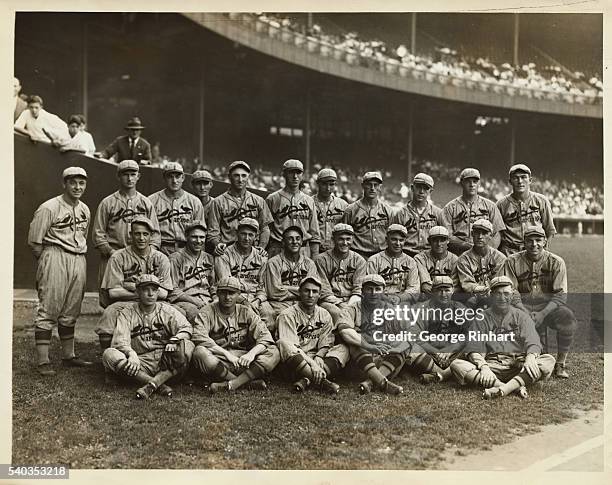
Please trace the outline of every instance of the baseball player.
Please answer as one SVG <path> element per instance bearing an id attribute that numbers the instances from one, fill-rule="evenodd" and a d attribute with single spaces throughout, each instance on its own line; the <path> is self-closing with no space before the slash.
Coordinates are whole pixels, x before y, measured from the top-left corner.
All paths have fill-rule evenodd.
<path id="1" fill-rule="evenodd" d="M 152 239 L 152 245 L 160 247 L 159 225 L 153 203 L 136 189 L 137 183 L 140 178 L 139 165 L 135 160 L 123 160 L 117 166 L 117 178 L 119 182 L 119 190 L 104 198 L 98 206 L 93 224 L 93 243 L 100 253 L 100 262 L 98 278 L 98 285 L 100 286 L 110 257 L 112 253 L 129 245 L 130 225 L 134 217 L 141 216 L 147 217 L 152 223 L 155 229 Z M 108 306 L 108 301 L 101 301 L 102 307 Z M 102 291 L 99 297 L 104 298 Z"/>
<path id="2" fill-rule="evenodd" d="M 401 346 L 392 346 L 374 339 L 374 331 L 390 330 L 373 322 L 373 310 L 384 308 L 385 301 L 382 297 L 385 287 L 385 280 L 379 274 L 367 274 L 362 281 L 362 299 L 342 313 L 338 323 L 338 332 L 343 342 L 348 346 L 351 360 L 367 378 L 359 384 L 359 390 L 362 395 L 372 392 L 372 386 L 388 394 L 397 395 L 403 393 L 403 388 L 389 380 L 400 372 L 406 358 L 406 354 L 410 349 L 410 344 Z"/>
<path id="3" fill-rule="evenodd" d="M 238 224 L 237 241 L 226 249 L 224 254 L 215 258 L 215 272 L 217 281 L 231 276 L 237 278 L 240 284 L 240 295 L 237 301 L 241 304 L 249 307 L 259 314 L 261 303 L 267 300 L 263 276 L 264 271 L 268 258 L 252 246 L 259 236 L 259 223 L 253 218 L 244 217 Z"/>
<path id="4" fill-rule="evenodd" d="M 498 276 L 491 281 L 492 307 L 483 311 L 483 320 L 475 321 L 472 328 L 481 334 L 496 335 L 496 339 L 482 340 L 477 342 L 472 339 L 465 348 L 468 360 L 456 359 L 451 364 L 451 371 L 460 384 L 477 386 L 484 388 L 483 395 L 484 400 L 503 397 L 515 392 L 522 398 L 528 398 L 526 386 L 551 375 L 556 360 L 550 355 L 541 353 L 542 349 L 539 337 L 534 324 L 528 314 L 511 305 L 513 290 L 512 281 L 505 276 Z"/>
<path id="5" fill-rule="evenodd" d="M 493 229 L 490 245 L 496 249 L 501 241 L 499 232 L 505 229 L 502 217 L 495 203 L 477 194 L 480 181 L 480 172 L 473 168 L 466 168 L 459 174 L 462 187 L 462 195 L 447 203 L 440 216 L 440 224 L 445 226 L 450 233 L 449 250 L 455 254 L 460 255 L 472 247 L 472 237 L 471 230 L 473 222 L 480 219 L 486 219 L 491 222 Z"/>
<path id="6" fill-rule="evenodd" d="M 62 352 L 62 363 L 67 366 L 82 367 L 93 364 L 75 356 L 74 345 L 74 331 L 76 320 L 79 317 L 86 284 L 86 271 L 87 233 L 90 221 L 90 209 L 80 200 L 87 186 L 87 172 L 81 167 L 69 167 L 63 171 L 63 194 L 48 200 L 38 207 L 29 228 L 28 243 L 37 261 L 36 284 L 39 302 L 35 319 L 35 336 L 38 370 L 39 374 L 45 376 L 56 375 L 49 361 L 49 349 L 53 326 L 57 323 Z"/>
<path id="7" fill-rule="evenodd" d="M 492 224 L 486 219 L 479 219 L 472 224 L 472 231 L 473 247 L 458 258 L 457 265 L 457 271 L 462 292 L 468 306 L 473 307 L 485 305 L 489 294 L 489 284 L 492 278 L 502 275 L 506 257 L 499 251 L 489 245 L 492 236 L 493 228 Z"/>
<path id="8" fill-rule="evenodd" d="M 530 168 L 523 164 L 515 164 L 509 170 L 509 181 L 512 187 L 512 193 L 506 196 L 497 202 L 497 206 L 501 214 L 506 228 L 501 234 L 501 241 L 499 249 L 507 256 L 524 250 L 524 234 L 526 226 L 542 226 L 549 241 L 556 233 L 551 206 L 547 198 L 543 195 L 530 190 L 530 185 L 532 181 Z"/>
<path id="9" fill-rule="evenodd" d="M 460 291 L 460 286 L 456 268 L 458 257 L 454 254 L 448 251 L 449 232 L 444 226 L 434 226 L 429 230 L 428 239 L 431 249 L 422 251 L 414 257 L 419 273 L 419 277 L 421 284 L 421 291 L 425 299 L 431 294 L 433 277 L 441 276 L 448 276 L 454 281 L 454 291 Z"/>
<path id="10" fill-rule="evenodd" d="M 201 201 L 204 212 L 204 221 L 207 221 L 210 212 L 213 199 L 209 194 L 213 186 L 213 181 L 212 176 L 208 170 L 196 170 L 191 177 L 191 183 L 194 195 Z"/>
<path id="11" fill-rule="evenodd" d="M 158 300 L 166 300 L 169 292 L 173 290 L 173 284 L 171 276 L 171 266 L 167 257 L 151 245 L 151 238 L 154 231 L 154 227 L 151 221 L 143 216 L 137 216 L 131 222 L 130 245 L 113 253 L 109 260 L 100 291 L 106 293 L 104 299 L 110 303 L 104 310 L 95 330 L 99 337 L 101 348 L 106 349 L 110 344 L 115 327 L 118 311 L 128 303 L 137 300 L 136 286 L 137 278 L 143 274 L 153 274 L 158 278 L 161 284 L 157 296 Z"/>
<path id="12" fill-rule="evenodd" d="M 187 240 L 187 246 L 172 254 L 170 258 L 172 281 L 174 288 L 168 297 L 169 301 L 184 312 L 189 322 L 193 324 L 195 317 L 202 308 L 213 301 L 216 295 L 214 257 L 204 251 L 206 236 L 205 223 L 196 221 L 184 227 Z"/>
<path id="13" fill-rule="evenodd" d="M 572 343 L 577 324 L 575 315 L 567 305 L 567 274 L 565 262 L 562 258 L 545 249 L 546 241 L 546 234 L 543 228 L 539 226 L 529 226 L 525 229 L 524 238 L 525 250 L 509 256 L 504 265 L 504 273 L 511 281 L 520 294 L 522 306 L 531 316 L 539 333 L 546 330 L 547 326 L 553 328 L 557 331 L 557 340 L 558 352 L 554 373 L 555 377 L 566 378 L 570 377 L 565 369 L 567 356 Z"/>
<path id="14" fill-rule="evenodd" d="M 417 173 L 414 178 L 411 187 L 412 199 L 398 212 L 392 215 L 390 223 L 397 223 L 405 226 L 407 230 L 407 235 L 404 247 L 404 252 L 413 258 L 420 252 L 430 249 L 428 234 L 430 229 L 437 225 L 442 210 L 436 206 L 429 200 L 434 187 L 434 181 L 432 177 L 424 173 Z"/>
<path id="15" fill-rule="evenodd" d="M 420 375 L 420 383 L 429 384 L 445 381 L 452 377 L 450 365 L 455 358 L 463 358 L 462 350 L 467 344 L 468 332 L 473 322 L 473 318 L 468 318 L 466 306 L 452 299 L 455 283 L 450 276 L 434 276 L 431 286 L 431 299 L 421 305 L 421 317 L 417 320 L 415 333 L 427 332 L 427 335 L 463 335 L 464 340 L 454 339 L 457 341 L 430 340 L 422 338 L 418 339 L 413 349 L 413 353 L 424 352 L 431 358 L 431 362 L 422 361 L 421 365 L 427 365 L 428 371 Z"/>
<path id="16" fill-rule="evenodd" d="M 160 250 L 167 256 L 186 246 L 185 226 L 195 221 L 204 221 L 204 210 L 201 202 L 197 197 L 183 190 L 182 186 L 185 179 L 183 168 L 179 163 L 170 162 L 163 168 L 163 176 L 167 187 L 148 196 L 155 208 L 161 233 L 161 245 Z"/>
<path id="17" fill-rule="evenodd" d="M 274 369 L 280 360 L 279 352 L 267 327 L 257 314 L 248 307 L 237 303 L 240 293 L 240 284 L 237 278 L 229 276 L 220 280 L 218 284 L 219 301 L 205 307 L 196 318 L 193 339 L 197 346 L 194 354 L 193 363 L 196 369 L 207 379 L 213 381 L 209 388 L 211 393 L 236 390 L 251 382 L 251 388 L 265 390 L 267 387 L 262 378 Z"/>
<path id="18" fill-rule="evenodd" d="M 136 392 L 136 399 L 147 399 L 155 392 L 168 396 L 172 396 L 172 389 L 164 383 L 174 377 L 182 377 L 188 369 L 194 346 L 191 340 L 192 326 L 179 311 L 167 303 L 158 302 L 157 298 L 160 287 L 160 280 L 154 275 L 144 274 L 137 277 L 135 290 L 139 301 L 130 303 L 118 312 L 116 326 L 111 345 L 102 355 L 102 361 L 106 371 L 129 379 L 142 385 Z"/>
<path id="19" fill-rule="evenodd" d="M 249 165 L 243 161 L 235 161 L 228 167 L 230 186 L 228 190 L 214 199 L 211 208 L 208 221 L 209 231 L 207 239 L 210 251 L 216 256 L 222 255 L 228 246 L 236 242 L 238 223 L 244 218 L 251 218 L 257 220 L 260 230 L 259 237 L 254 244 L 262 255 L 266 256 L 265 248 L 268 244 L 270 236 L 269 225 L 273 220 L 268 207 L 263 198 L 246 190 L 251 170 Z"/>
<path id="20" fill-rule="evenodd" d="M 329 379 L 340 371 L 346 364 L 349 358 L 348 348 L 343 344 L 334 345 L 333 324 L 331 314 L 317 304 L 322 288 L 322 283 L 316 276 L 307 276 L 299 282 L 298 291 L 299 299 L 298 304 L 292 306 L 281 312 L 278 317 L 278 326 L 279 338 L 277 342 L 281 360 L 296 380 L 293 385 L 293 391 L 298 392 L 303 392 L 313 383 L 318 386 L 324 392 L 335 394 L 339 392 L 340 387 Z"/>
<path id="21" fill-rule="evenodd" d="M 319 170 L 316 182 L 318 189 L 316 197 L 314 199 L 317 210 L 317 218 L 319 226 L 321 239 L 320 252 L 328 251 L 333 248 L 332 232 L 335 225 L 339 223 L 348 204 L 344 199 L 337 197 L 334 193 L 336 188 L 337 178 L 336 172 L 333 169 L 327 168 Z"/>
<path id="22" fill-rule="evenodd" d="M 299 187 L 303 177 L 303 166 L 301 160 L 289 159 L 283 163 L 283 176 L 285 180 L 285 187 L 274 192 L 267 196 L 266 201 L 273 218 L 270 239 L 268 246 L 269 257 L 275 256 L 281 252 L 283 246 L 282 241 L 284 230 L 291 226 L 299 226 L 303 234 L 304 255 L 314 258 L 319 254 L 320 236 L 319 227 L 317 219 L 317 212 L 313 198 L 301 191 Z"/>
<path id="23" fill-rule="evenodd" d="M 361 297 L 361 281 L 366 274 L 366 261 L 358 254 L 350 250 L 353 240 L 354 230 L 349 224 L 339 223 L 333 227 L 333 249 L 321 253 L 314 261 L 317 268 L 319 277 L 326 286 L 331 288 L 332 293 L 326 301 L 319 304 L 331 314 L 335 324 L 343 310 L 348 306 L 359 301 Z"/>
<path id="24" fill-rule="evenodd" d="M 403 249 L 407 232 L 406 227 L 400 224 L 391 224 L 386 231 L 386 249 L 368 259 L 366 269 L 368 274 L 378 274 L 384 278 L 386 286 L 385 291 L 387 295 L 394 295 L 398 302 L 411 303 L 420 300 L 420 287 L 419 272 L 416 263 L 413 258 L 404 253 Z"/>
<path id="25" fill-rule="evenodd" d="M 386 248 L 386 233 L 393 211 L 389 205 L 379 200 L 383 182 L 381 172 L 366 172 L 362 178 L 363 197 L 348 205 L 343 215 L 342 222 L 351 225 L 355 230 L 353 250 L 366 259 Z"/>

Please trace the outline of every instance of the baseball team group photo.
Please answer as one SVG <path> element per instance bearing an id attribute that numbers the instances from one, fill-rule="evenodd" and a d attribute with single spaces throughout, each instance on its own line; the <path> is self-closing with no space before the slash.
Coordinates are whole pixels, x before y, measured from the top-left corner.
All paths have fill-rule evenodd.
<path id="1" fill-rule="evenodd" d="M 17 12 L 15 19 L 14 119 L 15 195 L 12 402 L 12 463 L 63 464 L 76 469 L 394 469 L 410 470 L 497 469 L 603 470 L 603 442 L 554 463 L 520 445 L 531 434 L 557 454 L 578 445 L 576 432 L 553 439 L 554 428 L 591 420 L 590 433 L 603 434 L 604 344 L 604 288 L 602 14 L 447 13 L 139 13 Z M 511 457 L 496 451 L 513 442 L 524 450 Z"/>

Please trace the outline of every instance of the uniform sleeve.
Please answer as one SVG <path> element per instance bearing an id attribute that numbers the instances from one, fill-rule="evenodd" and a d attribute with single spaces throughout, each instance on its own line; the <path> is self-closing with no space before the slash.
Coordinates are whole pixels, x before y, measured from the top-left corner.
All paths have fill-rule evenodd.
<path id="1" fill-rule="evenodd" d="M 318 222 L 317 214 L 317 210 L 313 199 L 309 197 L 308 204 L 310 207 L 309 230 L 311 236 L 310 243 L 320 243 L 321 241 L 320 230 Z"/>
<path id="2" fill-rule="evenodd" d="M 172 277 L 171 272 L 171 267 L 169 259 L 163 253 L 159 253 L 160 257 L 159 268 L 159 274 L 157 275 L 163 287 L 169 292 L 173 291 L 174 286 Z"/>
<path id="3" fill-rule="evenodd" d="M 321 309 L 321 319 L 324 324 L 323 330 L 317 341 L 317 350 L 316 355 L 323 357 L 326 355 L 329 350 L 334 344 L 335 337 L 332 331 L 333 329 L 333 321 L 331 316 L 327 310 Z"/>
<path id="4" fill-rule="evenodd" d="M 277 318 L 279 340 L 284 340 L 289 343 L 293 344 L 297 347 L 301 347 L 300 346 L 299 338 L 297 334 L 297 328 L 296 323 L 293 318 L 293 312 L 282 311 Z"/>
<path id="5" fill-rule="evenodd" d="M 417 265 L 420 280 L 421 284 L 427 283 L 431 284 L 432 282 L 426 263 L 426 259 L 422 253 L 416 255 L 414 259 Z"/>
<path id="6" fill-rule="evenodd" d="M 535 327 L 535 324 L 529 315 L 522 311 L 518 311 L 516 312 L 520 325 L 520 333 L 519 337 L 523 340 L 524 351 L 527 353 L 534 353 L 538 355 L 542 352 L 542 348 L 540 338 Z"/>
<path id="7" fill-rule="evenodd" d="M 438 223 L 443 226 L 448 230 L 451 235 L 454 233 L 454 230 L 452 222 L 452 206 L 449 202 L 442 210 L 439 215 L 438 219 Z"/>
<path id="8" fill-rule="evenodd" d="M 407 259 L 409 266 L 410 270 L 408 274 L 407 283 L 405 293 L 410 294 L 420 294 L 420 281 L 418 268 L 416 263 L 412 257 L 407 257 L 410 259 Z"/>
<path id="9" fill-rule="evenodd" d="M 102 282 L 101 289 L 107 289 L 118 288 L 122 287 L 124 281 L 124 277 L 122 265 L 122 259 L 119 257 L 121 253 L 115 252 L 109 259 Z"/>
<path id="10" fill-rule="evenodd" d="M 350 225 L 352 221 L 352 205 L 348 205 L 344 210 L 344 212 L 340 221 L 342 223 L 348 224 Z"/>
<path id="11" fill-rule="evenodd" d="M 168 300 L 173 303 L 183 294 L 184 282 L 181 273 L 181 269 L 182 263 L 181 258 L 177 257 L 179 253 L 173 253 L 169 259 L 171 267 L 171 277 L 173 284 L 173 288 L 168 297 Z"/>
<path id="12" fill-rule="evenodd" d="M 546 198 L 542 198 L 544 206 L 541 211 L 542 225 L 544 229 L 547 236 L 553 235 L 557 233 L 556 228 L 554 224 L 554 220 L 550 202 Z"/>
<path id="13" fill-rule="evenodd" d="M 53 223 L 53 216 L 52 212 L 49 208 L 40 206 L 34 214 L 33 219 L 30 225 L 28 236 L 28 243 L 32 248 L 34 244 L 41 245 L 46 234 Z"/>
<path id="14" fill-rule="evenodd" d="M 260 230 L 266 227 L 273 222 L 273 218 L 270 209 L 262 197 L 258 199 L 260 209 L 259 212 L 259 217 L 258 221 L 260 226 Z"/>
<path id="15" fill-rule="evenodd" d="M 490 221 L 493 225 L 494 233 L 497 233 L 506 229 L 506 227 L 500 212 L 497 206 L 491 201 L 491 206 L 489 212 Z"/>
<path id="16" fill-rule="evenodd" d="M 553 293 L 551 301 L 553 301 L 559 305 L 565 304 L 567 300 L 567 272 L 565 262 L 560 259 L 556 259 L 553 266 L 553 272 L 552 291 Z"/>
<path id="17" fill-rule="evenodd" d="M 503 275 L 507 277 L 512 281 L 513 287 L 518 292 L 518 280 L 517 275 L 515 270 L 516 258 L 507 258 L 504 263 L 503 270 Z"/>
<path id="18" fill-rule="evenodd" d="M 117 318 L 117 324 L 112 336 L 111 347 L 116 349 L 125 354 L 132 349 L 131 344 L 130 312 L 125 309 L 118 313 Z"/>
<path id="19" fill-rule="evenodd" d="M 353 295 L 361 296 L 362 290 L 362 281 L 366 274 L 366 262 L 364 258 L 358 255 L 356 259 L 356 268 L 353 277 L 353 287 L 351 293 Z"/>
<path id="20" fill-rule="evenodd" d="M 280 269 L 276 261 L 268 260 L 264 272 L 264 276 L 263 280 L 268 300 L 283 301 L 290 299 L 291 295 L 284 285 L 280 284 L 281 278 Z"/>
<path id="21" fill-rule="evenodd" d="M 218 344 L 209 336 L 212 326 L 211 320 L 213 313 L 206 308 L 195 317 L 192 336 L 192 340 L 195 345 L 204 344 L 205 347 L 210 348 L 215 346 Z"/>
<path id="22" fill-rule="evenodd" d="M 111 248 L 108 241 L 106 230 L 108 223 L 108 203 L 105 198 L 99 205 L 97 209 L 93 225 L 92 238 L 95 248 L 107 247 L 108 252 Z"/>
<path id="23" fill-rule="evenodd" d="M 215 258 L 214 264 L 216 281 L 219 281 L 224 278 L 231 276 L 231 271 L 229 257 L 228 259 L 227 253 L 223 255 Z"/>
<path id="24" fill-rule="evenodd" d="M 323 287 L 321 289 L 320 301 L 326 303 L 337 304 L 341 303 L 342 300 L 336 296 L 333 292 L 332 286 L 327 275 L 328 270 L 326 262 L 328 262 L 327 258 L 323 257 L 323 254 L 320 254 L 314 261 L 315 266 L 318 277 L 321 281 L 323 283 Z M 308 275 L 310 277 L 310 270 Z"/>
<path id="25" fill-rule="evenodd" d="M 249 308 L 247 313 L 249 324 L 249 333 L 252 337 L 256 345 L 261 344 L 267 347 L 274 345 L 274 340 L 268 329 L 266 325 L 256 313 Z"/>
<path id="26" fill-rule="evenodd" d="M 492 277 L 502 276 L 504 273 L 504 265 L 507 258 L 500 252 L 495 252 L 494 255 L 495 271 Z"/>
<path id="27" fill-rule="evenodd" d="M 366 274 L 378 274 L 378 269 L 377 260 L 379 259 L 374 257 L 377 255 L 374 255 L 369 258 L 368 259 L 366 263 Z"/>
<path id="28" fill-rule="evenodd" d="M 190 198 L 193 204 L 194 211 L 192 220 L 195 221 L 202 222 L 206 226 L 205 214 L 203 205 L 199 198 L 192 196 Z"/>
<path id="29" fill-rule="evenodd" d="M 208 229 L 207 236 L 207 240 L 211 246 L 214 245 L 216 246 L 220 241 L 220 221 L 221 217 L 220 208 L 220 198 L 216 198 L 211 202 L 207 223 Z"/>
<path id="30" fill-rule="evenodd" d="M 168 328 L 170 332 L 171 336 L 177 336 L 184 339 L 191 339 L 193 332 L 193 327 L 182 313 L 169 304 L 164 304 L 164 310 L 168 313 L 169 323 Z"/>
<path id="31" fill-rule="evenodd" d="M 462 256 L 460 256 L 457 265 L 457 271 L 459 280 L 462 290 L 466 293 L 474 293 L 475 288 L 478 284 L 474 277 L 472 269 L 470 260 Z"/>
<path id="32" fill-rule="evenodd" d="M 149 198 L 144 197 L 144 202 L 146 206 L 147 215 L 151 222 L 154 228 L 154 231 L 151 238 L 151 244 L 158 248 L 161 247 L 161 236 L 159 223 L 154 205 Z"/>
<path id="33" fill-rule="evenodd" d="M 337 329 L 339 332 L 346 329 L 355 329 L 355 324 L 356 314 L 354 305 L 349 307 L 342 311 L 339 318 L 338 317 Z"/>

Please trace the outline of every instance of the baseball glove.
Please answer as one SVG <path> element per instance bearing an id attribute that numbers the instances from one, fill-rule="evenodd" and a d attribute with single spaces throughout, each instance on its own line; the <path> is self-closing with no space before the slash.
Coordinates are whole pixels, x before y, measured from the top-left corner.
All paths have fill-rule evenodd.
<path id="1" fill-rule="evenodd" d="M 160 370 L 168 370 L 174 372 L 178 372 L 184 369 L 188 365 L 185 346 L 185 340 L 179 339 L 176 343 L 177 350 L 171 352 L 163 351 L 159 366 Z"/>

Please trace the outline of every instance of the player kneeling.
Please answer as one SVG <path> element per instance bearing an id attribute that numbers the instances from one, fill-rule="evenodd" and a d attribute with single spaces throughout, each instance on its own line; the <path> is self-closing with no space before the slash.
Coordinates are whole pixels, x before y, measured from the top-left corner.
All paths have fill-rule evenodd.
<path id="1" fill-rule="evenodd" d="M 491 307 L 483 312 L 484 318 L 480 321 L 475 322 L 473 328 L 478 335 L 494 335 L 495 339 L 478 339 L 472 337 L 466 349 L 467 360 L 455 359 L 450 366 L 454 377 L 463 385 L 468 384 L 485 388 L 483 394 L 484 399 L 498 398 L 517 392 L 521 398 L 528 398 L 526 386 L 539 380 L 548 378 L 552 374 L 555 364 L 555 358 L 548 354 L 541 354 L 542 348 L 534 323 L 527 313 L 511 305 L 513 288 L 511 280 L 505 276 L 498 276 L 491 281 Z"/>
<path id="2" fill-rule="evenodd" d="M 334 394 L 339 392 L 340 387 L 328 379 L 342 369 L 349 359 L 349 352 L 347 347 L 342 344 L 334 345 L 333 324 L 331 315 L 328 311 L 317 305 L 322 286 L 321 282 L 317 277 L 307 276 L 300 281 L 298 288 L 299 299 L 298 303 L 282 311 L 277 318 L 279 336 L 278 345 L 280 352 L 281 360 L 298 380 L 292 385 L 295 392 L 303 392 L 313 383 L 319 386 L 322 391 Z"/>
<path id="3" fill-rule="evenodd" d="M 403 388 L 388 379 L 398 374 L 405 361 L 405 351 L 410 349 L 410 344 L 400 346 L 395 348 L 385 343 L 375 341 L 373 337 L 375 331 L 381 331 L 383 327 L 373 322 L 373 310 L 382 309 L 386 303 L 383 294 L 385 290 L 385 281 L 383 277 L 377 274 L 367 274 L 362 281 L 362 299 L 343 312 L 338 323 L 338 331 L 340 336 L 349 347 L 350 358 L 368 378 L 359 385 L 360 394 L 370 393 L 373 385 L 385 393 L 395 395 L 403 393 Z"/>
<path id="4" fill-rule="evenodd" d="M 193 365 L 205 378 L 213 381 L 209 388 L 211 393 L 222 391 L 233 391 L 249 383 L 251 388 L 265 390 L 266 385 L 262 378 L 274 369 L 279 361 L 279 352 L 266 325 L 250 307 L 235 302 L 240 298 L 241 285 L 236 277 L 225 277 L 219 281 L 217 288 L 218 301 L 206 306 L 195 319 L 193 340 L 197 346 L 193 356 Z"/>
<path id="5" fill-rule="evenodd" d="M 103 352 L 102 361 L 106 370 L 144 385 L 136 391 L 136 399 L 147 399 L 156 391 L 163 395 L 172 396 L 172 389 L 164 383 L 174 377 L 181 377 L 188 368 L 194 346 L 191 341 L 192 327 L 182 314 L 169 304 L 157 302 L 158 292 L 161 285 L 159 279 L 154 275 L 146 274 L 140 276 L 136 283 L 137 302 L 128 304 L 118 312 L 117 322 L 110 347 Z"/>

